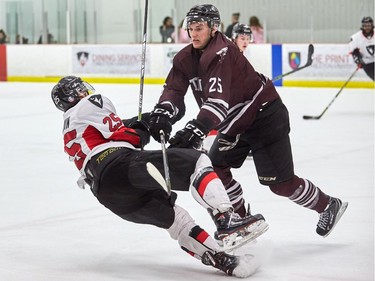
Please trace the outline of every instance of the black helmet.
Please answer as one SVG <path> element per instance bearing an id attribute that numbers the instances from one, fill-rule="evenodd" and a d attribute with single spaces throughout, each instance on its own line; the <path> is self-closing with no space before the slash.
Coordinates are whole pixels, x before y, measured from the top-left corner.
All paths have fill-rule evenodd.
<path id="1" fill-rule="evenodd" d="M 189 12 L 187 13 L 186 18 L 186 24 L 188 25 L 192 22 L 207 22 L 207 23 L 210 28 L 214 26 L 216 24 L 218 27 L 221 23 L 220 16 L 218 9 L 214 6 L 210 4 L 203 4 L 201 5 L 197 5 L 191 8 Z"/>
<path id="2" fill-rule="evenodd" d="M 90 94 L 94 93 L 94 88 L 88 83 L 81 80 L 81 78 L 74 76 L 66 76 L 59 81 L 53 88 L 51 92 L 51 96 L 54 103 L 57 108 L 65 112 L 72 107 L 77 104 L 80 100 L 79 93 L 86 92 Z"/>
<path id="3" fill-rule="evenodd" d="M 371 17 L 367 16 L 368 17 L 364 17 L 361 22 L 362 24 L 362 25 L 366 23 L 371 23 L 373 27 L 374 23 L 373 25 L 373 19 Z"/>
<path id="4" fill-rule="evenodd" d="M 249 25 L 237 23 L 233 28 L 232 33 L 232 38 L 233 40 L 237 38 L 238 35 L 243 34 L 250 36 L 250 41 L 252 41 L 252 32 Z"/>

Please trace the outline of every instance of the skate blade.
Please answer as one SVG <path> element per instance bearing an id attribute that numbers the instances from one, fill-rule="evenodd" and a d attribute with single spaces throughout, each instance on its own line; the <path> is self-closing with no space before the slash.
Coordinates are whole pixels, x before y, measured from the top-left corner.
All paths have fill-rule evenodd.
<path id="1" fill-rule="evenodd" d="M 332 232 L 336 225 L 339 221 L 346 210 L 348 206 L 348 202 L 343 202 L 341 207 L 336 217 L 336 219 L 334 224 L 328 233 L 322 237 L 326 237 Z"/>
<path id="2" fill-rule="evenodd" d="M 251 225 L 244 230 L 240 232 L 236 232 L 229 235 L 225 237 L 222 241 L 223 248 L 225 252 L 232 252 L 236 249 L 245 245 L 253 241 L 268 230 L 269 226 L 265 221 L 260 221 L 262 222 L 257 225 L 257 228 L 254 228 L 254 225 Z"/>

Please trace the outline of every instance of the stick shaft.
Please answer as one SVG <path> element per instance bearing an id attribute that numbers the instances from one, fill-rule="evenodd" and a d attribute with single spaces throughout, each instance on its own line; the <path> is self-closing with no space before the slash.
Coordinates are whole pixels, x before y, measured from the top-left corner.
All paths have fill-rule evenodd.
<path id="1" fill-rule="evenodd" d="M 141 71 L 140 76 L 140 86 L 139 101 L 138 116 L 138 120 L 141 120 L 142 116 L 143 98 L 143 91 L 144 81 L 145 69 L 146 53 L 147 33 L 147 28 L 148 8 L 148 0 L 145 0 L 144 22 L 143 34 L 142 49 Z"/>
<path id="2" fill-rule="evenodd" d="M 164 131 L 162 130 L 160 130 L 160 136 L 163 159 L 164 171 L 165 176 L 165 180 L 169 196 L 171 193 L 171 185 L 169 169 L 168 159 L 166 150 L 165 139 Z"/>
<path id="3" fill-rule="evenodd" d="M 303 119 L 308 120 L 319 120 L 324 114 L 343 90 L 351 80 L 359 69 L 360 68 L 356 68 L 354 72 L 351 75 L 346 81 L 334 97 L 330 102 L 325 108 L 320 115 L 316 116 L 309 116 L 305 115 L 304 114 Z"/>

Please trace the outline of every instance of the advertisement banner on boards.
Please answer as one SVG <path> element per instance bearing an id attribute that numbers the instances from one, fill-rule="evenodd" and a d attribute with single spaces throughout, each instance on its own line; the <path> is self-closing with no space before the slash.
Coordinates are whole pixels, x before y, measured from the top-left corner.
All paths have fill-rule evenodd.
<path id="1" fill-rule="evenodd" d="M 284 80 L 299 80 L 303 79 L 308 80 L 340 80 L 344 77 L 346 77 L 352 73 L 356 67 L 349 52 L 349 48 L 347 44 L 314 44 L 314 48 L 313 61 L 312 65 L 302 70 L 284 78 Z M 283 44 L 282 49 L 282 62 L 283 72 L 287 72 L 304 65 L 307 60 L 308 45 L 300 44 Z M 362 80 L 360 78 L 367 79 L 365 73 L 362 71 L 357 73 L 356 78 Z"/>
<path id="2" fill-rule="evenodd" d="M 142 62 L 142 49 L 140 45 L 104 46 L 84 46 L 73 46 L 72 51 L 72 69 L 74 73 L 91 74 L 111 74 L 128 75 L 134 74 L 139 75 Z M 145 69 L 145 73 L 150 73 L 149 60 L 146 55 Z"/>

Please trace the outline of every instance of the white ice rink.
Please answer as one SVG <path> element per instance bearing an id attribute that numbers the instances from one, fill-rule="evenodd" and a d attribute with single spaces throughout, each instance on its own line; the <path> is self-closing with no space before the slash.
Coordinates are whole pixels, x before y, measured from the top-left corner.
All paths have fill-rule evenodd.
<path id="1" fill-rule="evenodd" d="M 176 242 L 171 239 L 166 231 L 152 226 L 131 224 L 117 217 L 98 203 L 89 190 L 82 190 L 75 186 L 79 173 L 63 152 L 62 129 L 62 113 L 55 108 L 50 97 L 50 91 L 53 85 L 49 83 L 0 83 L 0 281 L 50 281 L 189 280 L 234 280 L 215 269 L 204 265 L 181 250 Z M 345 89 L 319 121 L 303 120 L 302 115 L 319 115 L 337 92 L 338 88 L 279 88 L 280 93 L 290 112 L 292 130 L 291 134 L 296 174 L 309 179 L 327 193 L 349 202 L 348 210 L 329 237 L 323 238 L 314 233 L 319 214 L 294 204 L 287 199 L 275 195 L 258 183 L 253 162 L 248 159 L 243 167 L 235 171 L 236 178 L 243 184 L 245 200 L 251 202 L 252 212 L 263 213 L 271 228 L 253 244 L 243 249 L 262 260 L 263 266 L 248 280 L 257 281 L 374 281 L 374 91 L 369 89 Z M 95 84 L 96 91 L 112 99 L 120 116 L 124 118 L 137 115 L 139 85 L 127 85 Z M 214 226 L 207 212 L 195 202 L 189 193 L 179 193 L 178 203 L 187 208 L 199 224 L 212 234 Z M 143 111 L 151 110 L 160 93 L 161 85 L 145 85 Z M 176 131 L 195 115 L 197 108 L 193 99 L 190 95 L 187 100 L 188 116 L 174 126 Z M 152 142 L 148 148 L 159 148 L 159 144 Z"/>

